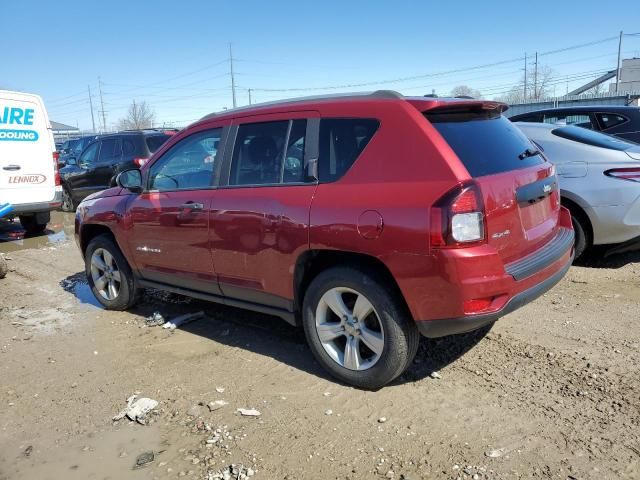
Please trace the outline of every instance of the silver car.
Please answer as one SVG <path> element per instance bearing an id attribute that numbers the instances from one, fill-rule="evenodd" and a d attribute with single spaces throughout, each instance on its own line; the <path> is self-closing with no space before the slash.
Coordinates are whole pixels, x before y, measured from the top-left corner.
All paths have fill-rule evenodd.
<path id="1" fill-rule="evenodd" d="M 515 122 L 517 126 L 529 137 L 556 167 L 561 190 L 562 204 L 571 211 L 575 232 L 575 250 L 577 258 L 592 245 L 617 245 L 612 251 L 621 251 L 640 246 L 640 145 L 611 136 L 575 126 L 562 126 L 539 123 Z"/>

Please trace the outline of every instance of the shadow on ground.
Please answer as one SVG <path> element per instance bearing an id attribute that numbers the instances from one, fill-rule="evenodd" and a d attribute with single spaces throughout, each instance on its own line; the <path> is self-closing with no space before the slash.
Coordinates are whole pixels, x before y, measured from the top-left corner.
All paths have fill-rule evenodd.
<path id="1" fill-rule="evenodd" d="M 267 356 L 313 375 L 334 381 L 315 360 L 307 345 L 302 328 L 293 327 L 276 317 L 190 298 L 158 290 L 150 289 L 145 292 L 142 302 L 130 311 L 140 317 L 140 322 L 157 311 L 167 320 L 188 312 L 204 311 L 208 319 L 187 323 L 177 328 L 204 337 L 216 342 Z M 395 385 L 418 381 L 445 367 L 465 354 L 478 344 L 490 330 L 490 326 L 472 333 L 435 339 L 422 339 L 414 362 L 404 374 L 394 382 Z M 90 300 L 84 297 L 88 287 L 84 272 L 79 272 L 62 280 L 59 285 L 66 291 L 75 295 L 80 303 L 94 303 L 96 299 Z"/>
<path id="2" fill-rule="evenodd" d="M 619 269 L 631 263 L 640 263 L 640 249 L 622 253 L 611 253 L 611 248 L 601 247 L 595 247 L 575 262 L 575 265 L 588 268 L 600 268 Z"/>

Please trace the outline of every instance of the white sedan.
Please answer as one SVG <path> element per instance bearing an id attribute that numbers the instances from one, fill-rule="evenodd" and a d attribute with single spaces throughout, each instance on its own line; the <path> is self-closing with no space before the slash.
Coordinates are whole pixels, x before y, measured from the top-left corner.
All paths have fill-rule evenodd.
<path id="1" fill-rule="evenodd" d="M 562 126 L 540 123 L 514 123 L 531 139 L 551 162 L 555 164 L 561 190 L 562 204 L 571 211 L 576 237 L 575 243 L 576 259 L 592 245 L 617 245 L 611 252 L 640 247 L 640 145 L 614 137 L 576 126 Z"/>

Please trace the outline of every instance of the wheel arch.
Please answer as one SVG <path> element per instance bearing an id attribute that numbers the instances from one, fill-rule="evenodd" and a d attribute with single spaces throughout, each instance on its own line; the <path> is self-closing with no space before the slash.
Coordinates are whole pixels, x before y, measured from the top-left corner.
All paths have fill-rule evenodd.
<path id="1" fill-rule="evenodd" d="M 120 249 L 122 251 L 113 233 L 110 228 L 104 225 L 100 224 L 84 224 L 81 229 L 80 240 L 80 246 L 83 257 L 86 252 L 87 247 L 93 238 L 105 234 L 109 235 Z"/>
<path id="2" fill-rule="evenodd" d="M 349 251 L 324 249 L 312 249 L 304 252 L 297 258 L 293 276 L 294 310 L 297 322 L 299 322 L 302 306 L 306 292 L 312 280 L 320 273 L 330 268 L 338 266 L 349 266 L 371 272 L 380 277 L 396 296 L 411 317 L 410 310 L 398 284 L 386 264 L 377 257 L 367 254 Z"/>
<path id="3" fill-rule="evenodd" d="M 581 220 L 583 225 L 587 228 L 587 232 L 589 243 L 593 245 L 594 237 L 593 224 L 585 206 L 586 202 L 579 197 L 565 191 L 561 191 L 561 204 L 571 211 L 571 214 L 577 217 Z"/>

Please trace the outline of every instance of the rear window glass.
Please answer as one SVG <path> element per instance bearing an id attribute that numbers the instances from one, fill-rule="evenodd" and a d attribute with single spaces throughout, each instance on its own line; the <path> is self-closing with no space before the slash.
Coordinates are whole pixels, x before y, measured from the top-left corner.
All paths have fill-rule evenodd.
<path id="1" fill-rule="evenodd" d="M 379 126 L 379 121 L 374 119 L 350 118 L 352 119 L 322 119 L 320 123 L 319 142 L 319 181 L 324 182 L 330 182 L 338 180 L 350 168 L 376 132 Z"/>
<path id="2" fill-rule="evenodd" d="M 444 138 L 465 166 L 472 177 L 480 177 L 528 167 L 544 163 L 544 159 L 539 155 L 518 158 L 528 149 L 535 149 L 535 147 L 520 130 L 507 119 L 497 112 L 442 111 L 440 112 L 426 112 L 425 116 Z"/>
<path id="3" fill-rule="evenodd" d="M 152 136 L 146 136 L 146 142 L 147 146 L 152 154 L 161 147 L 170 137 L 169 135 L 154 135 Z"/>
<path id="4" fill-rule="evenodd" d="M 574 126 L 568 126 L 555 129 L 551 133 L 557 136 L 581 143 L 598 147 L 621 151 L 624 151 L 638 146 L 637 144 L 616 137 L 601 133 Z"/>

